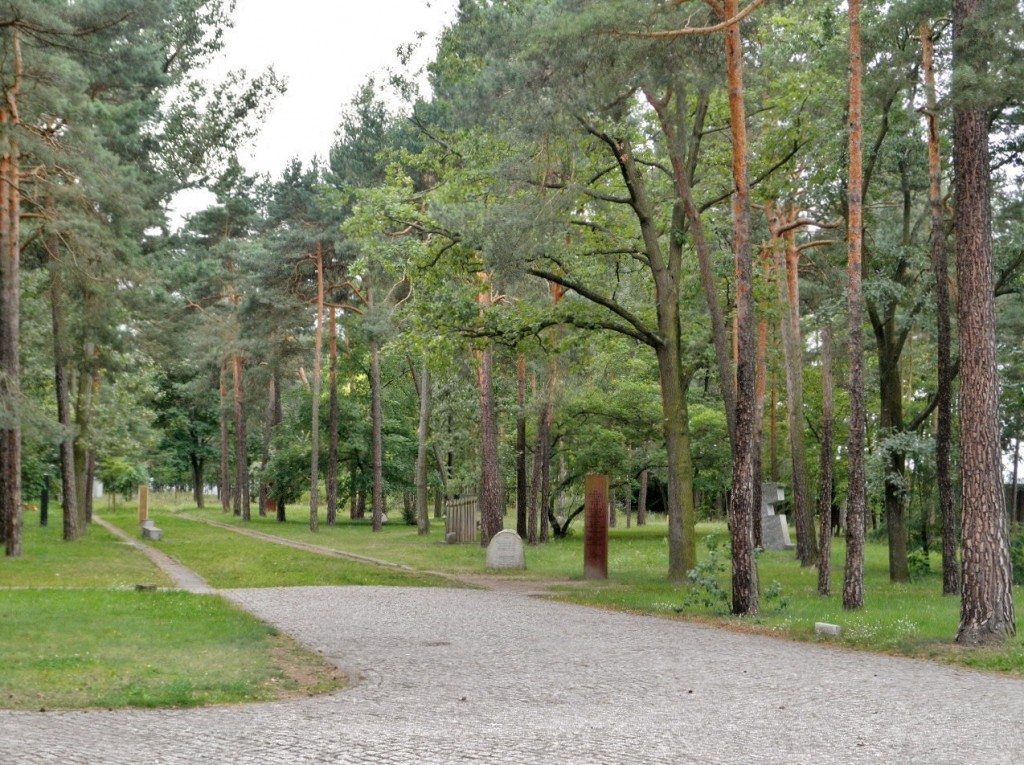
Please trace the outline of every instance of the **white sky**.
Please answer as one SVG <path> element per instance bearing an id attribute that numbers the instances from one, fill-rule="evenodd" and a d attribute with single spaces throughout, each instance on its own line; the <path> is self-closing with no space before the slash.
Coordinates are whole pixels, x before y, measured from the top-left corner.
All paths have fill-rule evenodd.
<path id="1" fill-rule="evenodd" d="M 277 99 L 254 145 L 241 150 L 239 159 L 250 173 L 265 172 L 276 178 L 294 156 L 307 163 L 315 156 L 326 158 L 343 111 L 367 77 L 399 66 L 395 50 L 401 45 L 417 41 L 417 32 L 425 32 L 415 64 L 421 66 L 432 58 L 440 31 L 454 20 L 457 0 L 242 0 L 237 0 L 233 28 L 226 32 L 223 55 L 208 68 L 209 76 L 220 79 L 229 69 L 245 68 L 251 76 L 272 65 L 279 76 L 287 79 L 288 91 Z M 174 202 L 178 212 L 192 212 L 210 202 L 208 195 L 190 193 Z"/>
<path id="2" fill-rule="evenodd" d="M 368 76 L 398 65 L 395 51 L 399 45 L 415 41 L 417 32 L 425 32 L 419 64 L 431 59 L 441 28 L 454 20 L 456 0 L 252 0 L 237 0 L 234 28 L 226 35 L 222 69 L 243 67 L 253 74 L 272 64 L 278 75 L 287 78 L 289 91 L 278 99 L 251 153 L 243 150 L 241 158 L 247 169 L 277 176 L 295 155 L 305 161 L 316 155 L 326 157 L 342 111 Z"/>

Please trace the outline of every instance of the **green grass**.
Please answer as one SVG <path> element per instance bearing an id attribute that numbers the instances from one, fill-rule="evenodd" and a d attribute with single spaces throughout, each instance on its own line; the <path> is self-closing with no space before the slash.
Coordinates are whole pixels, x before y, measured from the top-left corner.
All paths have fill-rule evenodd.
<path id="1" fill-rule="evenodd" d="M 216 589 L 314 585 L 452 586 L 452 581 L 433 576 L 402 571 L 339 558 L 327 557 L 227 532 L 183 516 L 154 509 L 149 515 L 163 531 L 163 537 L 155 546 L 198 573 Z M 101 517 L 131 534 L 138 534 L 137 514 L 133 507 L 123 507 L 113 511 L 105 511 Z M 269 531 L 260 524 L 259 531 Z"/>
<path id="2" fill-rule="evenodd" d="M 340 687 L 341 674 L 268 627 L 220 598 L 169 591 L 86 590 L 17 590 L 0 592 L 0 644 L 4 657 L 4 672 L 0 674 L 0 706 L 17 709 L 100 707 L 106 708 L 186 706 L 268 700 L 300 692 L 308 693 Z"/>
<path id="3" fill-rule="evenodd" d="M 59 510 L 50 516 L 50 525 L 44 528 L 38 525 L 38 516 L 26 512 L 23 533 L 23 555 L 18 558 L 0 558 L 0 587 L 131 587 L 137 584 L 155 584 L 159 586 L 171 586 L 171 581 L 144 556 L 133 552 L 130 547 L 98 525 L 92 525 L 86 536 L 76 542 L 63 542 L 62 529 Z"/>
<path id="4" fill-rule="evenodd" d="M 17 558 L 0 557 L 0 655 L 4 656 L 4 668 L 0 675 L 0 707 L 15 709 L 158 707 L 269 700 L 332 690 L 344 686 L 344 678 L 331 664 L 218 597 L 175 592 L 134 591 L 137 584 L 168 586 L 172 583 L 143 555 L 94 523 L 84 539 L 69 544 L 62 541 L 59 523 L 42 529 L 27 516 L 23 536 L 24 555 Z"/>
<path id="5" fill-rule="evenodd" d="M 669 583 L 666 579 L 668 563 L 667 526 L 657 516 L 645 527 L 625 529 L 623 519 L 610 531 L 609 580 L 595 582 L 582 579 L 582 525 L 570 538 L 526 549 L 528 571 L 502 571 L 501 576 L 557 580 L 552 589 L 562 599 L 592 606 L 692 620 L 789 639 L 838 645 L 854 649 L 931 659 L 975 668 L 1024 674 L 1024 631 L 998 649 L 962 649 L 953 643 L 959 620 L 959 598 L 941 596 L 941 559 L 937 552 L 931 555 L 930 571 L 911 583 L 889 582 L 887 549 L 883 543 L 868 543 L 865 555 L 865 608 L 851 613 L 842 608 L 841 597 L 845 544 L 840 540 L 832 540 L 832 596 L 824 599 L 817 594 L 817 570 L 799 567 L 792 553 L 770 551 L 759 554 L 758 565 L 762 594 L 759 616 L 742 618 L 728 615 L 729 576 L 727 555 L 715 581 L 725 601 L 702 597 L 707 589 Z M 403 564 L 422 570 L 463 574 L 485 574 L 485 554 L 477 545 L 443 545 L 443 522 L 432 521 L 430 536 L 418 537 L 416 528 L 394 520 L 376 535 L 367 521 L 341 520 L 334 528 L 322 524 L 316 535 L 308 530 L 308 513 L 301 507 L 289 507 L 287 524 L 256 516 L 247 524 L 215 508 L 187 510 L 189 516 L 257 529 L 263 532 Z M 698 525 L 698 550 L 701 560 L 708 559 L 704 541 L 712 533 L 725 541 L 726 531 L 722 524 Z M 814 622 L 826 622 L 842 626 L 840 638 L 815 635 Z M 1015 588 L 1016 613 L 1024 615 L 1024 588 Z"/>

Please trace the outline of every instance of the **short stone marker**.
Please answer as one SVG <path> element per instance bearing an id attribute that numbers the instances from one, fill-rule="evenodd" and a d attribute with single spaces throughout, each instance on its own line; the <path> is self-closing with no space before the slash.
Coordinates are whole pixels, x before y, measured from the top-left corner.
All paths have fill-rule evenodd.
<path id="1" fill-rule="evenodd" d="M 153 520 L 148 519 L 142 521 L 140 525 L 141 529 L 142 537 L 154 541 L 159 541 L 162 536 L 162 530 L 158 528 Z"/>
<path id="2" fill-rule="evenodd" d="M 815 622 L 815 634 L 822 634 L 834 636 L 841 636 L 841 626 L 833 624 L 820 622 Z"/>
<path id="3" fill-rule="evenodd" d="M 488 546 L 486 557 L 486 568 L 491 569 L 526 569 L 526 565 L 524 547 L 521 539 L 517 533 L 510 529 L 505 529 L 493 536 Z"/>

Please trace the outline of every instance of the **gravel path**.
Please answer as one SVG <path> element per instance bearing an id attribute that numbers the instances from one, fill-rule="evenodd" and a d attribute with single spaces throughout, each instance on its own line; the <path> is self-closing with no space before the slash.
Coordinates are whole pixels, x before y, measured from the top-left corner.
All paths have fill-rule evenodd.
<path id="1" fill-rule="evenodd" d="M 389 763 L 786 763 L 1018 763 L 1024 760 L 1024 682 L 921 662 L 889 658 L 724 632 L 689 624 L 553 603 L 512 593 L 466 589 L 346 588 L 241 589 L 221 593 L 324 654 L 356 680 L 352 688 L 331 696 L 270 704 L 183 710 L 92 712 L 0 712 L 0 764 L 5 765 L 66 764 Z"/>

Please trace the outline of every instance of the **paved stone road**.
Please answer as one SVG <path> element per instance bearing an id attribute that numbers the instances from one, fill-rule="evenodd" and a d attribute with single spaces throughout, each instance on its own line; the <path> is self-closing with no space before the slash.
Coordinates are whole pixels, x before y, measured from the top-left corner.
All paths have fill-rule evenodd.
<path id="1" fill-rule="evenodd" d="M 676 622 L 562 605 L 509 593 L 468 590 L 381 588 L 295 588 L 228 591 L 224 595 L 318 650 L 357 679 L 352 688 L 331 696 L 280 703 L 190 710 L 18 713 L 0 711 L 0 765 L 90 765 L 276 763 L 580 763 L 1018 763 L 1024 761 L 1024 681 L 947 668 L 924 662 L 887 658 L 729 633 Z"/>

